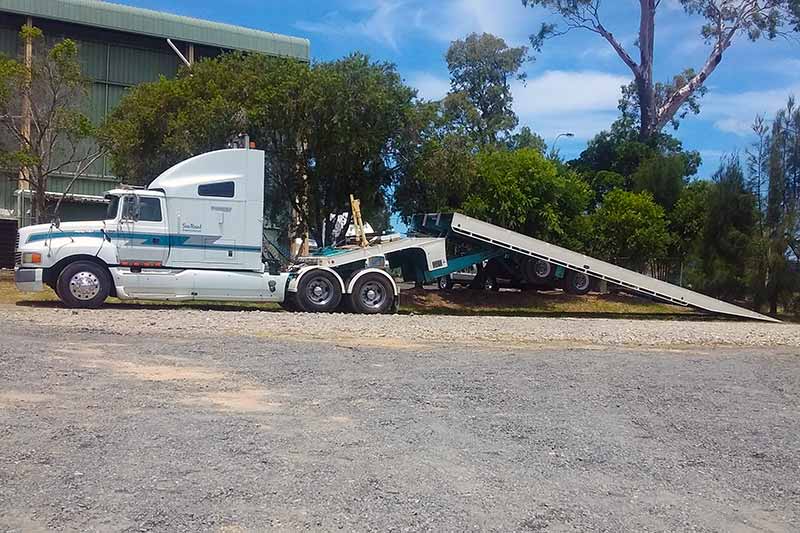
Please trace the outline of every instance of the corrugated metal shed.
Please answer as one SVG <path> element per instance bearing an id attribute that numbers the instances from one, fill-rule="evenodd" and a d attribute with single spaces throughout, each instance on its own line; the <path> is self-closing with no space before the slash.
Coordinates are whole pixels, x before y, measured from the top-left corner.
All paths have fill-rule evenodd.
<path id="1" fill-rule="evenodd" d="M 114 30 L 158 37 L 170 38 L 193 43 L 232 49 L 252 51 L 272 55 L 296 58 L 307 61 L 310 54 L 310 42 L 306 39 L 288 36 L 225 24 L 127 6 L 96 0 L 0 0 L 0 10 L 13 13 Z"/>

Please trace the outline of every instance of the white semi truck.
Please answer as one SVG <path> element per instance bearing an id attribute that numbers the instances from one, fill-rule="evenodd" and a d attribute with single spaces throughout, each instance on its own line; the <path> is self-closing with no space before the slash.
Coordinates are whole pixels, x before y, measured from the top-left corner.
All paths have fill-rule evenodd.
<path id="1" fill-rule="evenodd" d="M 123 300 L 212 300 L 278 302 L 310 312 L 332 311 L 345 304 L 361 313 L 385 313 L 397 309 L 399 290 L 388 270 L 391 261 L 412 258 L 426 271 L 447 266 L 444 238 L 376 237 L 368 248 L 357 247 L 328 250 L 321 256 L 301 258 L 286 269 L 278 269 L 265 262 L 262 257 L 264 178 L 264 151 L 246 148 L 234 148 L 202 154 L 177 164 L 156 178 L 146 189 L 118 189 L 107 192 L 109 206 L 105 220 L 29 226 L 19 229 L 15 275 L 18 290 L 39 291 L 50 285 L 67 307 L 97 308 L 111 295 Z"/>
<path id="2" fill-rule="evenodd" d="M 431 282 L 478 264 L 510 264 L 535 280 L 551 281 L 556 271 L 560 286 L 579 295 L 588 290 L 590 279 L 601 280 L 646 297 L 719 314 L 766 321 L 775 319 L 458 213 L 416 215 L 411 222 L 413 236 L 383 236 L 374 238 L 369 245 L 321 249 L 312 256 L 298 258 L 284 267 L 266 259 L 263 238 L 264 152 L 246 147 L 209 152 L 181 162 L 158 176 L 146 189 L 116 189 L 107 193 L 109 204 L 106 220 L 30 226 L 19 229 L 15 273 L 16 288 L 23 291 L 40 291 L 50 285 L 67 307 L 97 308 L 111 295 L 123 300 L 212 300 L 274 302 L 307 312 L 327 312 L 346 307 L 359 313 L 387 313 L 398 309 L 400 292 L 388 269 L 399 268 L 405 281 Z M 448 240 L 459 253 L 447 258 Z"/>

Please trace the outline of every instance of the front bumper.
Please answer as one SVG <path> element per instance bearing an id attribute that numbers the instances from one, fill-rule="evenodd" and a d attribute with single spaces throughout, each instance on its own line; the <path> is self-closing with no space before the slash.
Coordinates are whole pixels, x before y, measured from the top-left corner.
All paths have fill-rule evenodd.
<path id="1" fill-rule="evenodd" d="M 43 268 L 25 268 L 17 267 L 15 270 L 15 282 L 17 290 L 25 292 L 38 292 L 44 290 L 43 277 Z"/>

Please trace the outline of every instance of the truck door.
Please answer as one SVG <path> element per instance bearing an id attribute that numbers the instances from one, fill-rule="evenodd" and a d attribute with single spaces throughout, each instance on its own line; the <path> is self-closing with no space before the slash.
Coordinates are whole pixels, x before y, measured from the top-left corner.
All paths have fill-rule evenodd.
<path id="1" fill-rule="evenodd" d="M 130 263 L 135 265 L 137 263 L 162 264 L 166 261 L 169 250 L 169 237 L 164 212 L 163 199 L 158 197 L 128 195 L 123 198 L 123 206 L 117 233 L 119 259 L 121 263 Z"/>

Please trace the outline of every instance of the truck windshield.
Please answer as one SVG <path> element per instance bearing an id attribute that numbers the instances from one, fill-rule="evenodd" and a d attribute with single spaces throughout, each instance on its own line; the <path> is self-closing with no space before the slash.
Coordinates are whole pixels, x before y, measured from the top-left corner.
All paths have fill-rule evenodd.
<path id="1" fill-rule="evenodd" d="M 120 200 L 120 196 L 108 196 L 107 198 L 111 202 L 109 203 L 105 219 L 110 220 L 116 219 L 118 211 Z"/>

